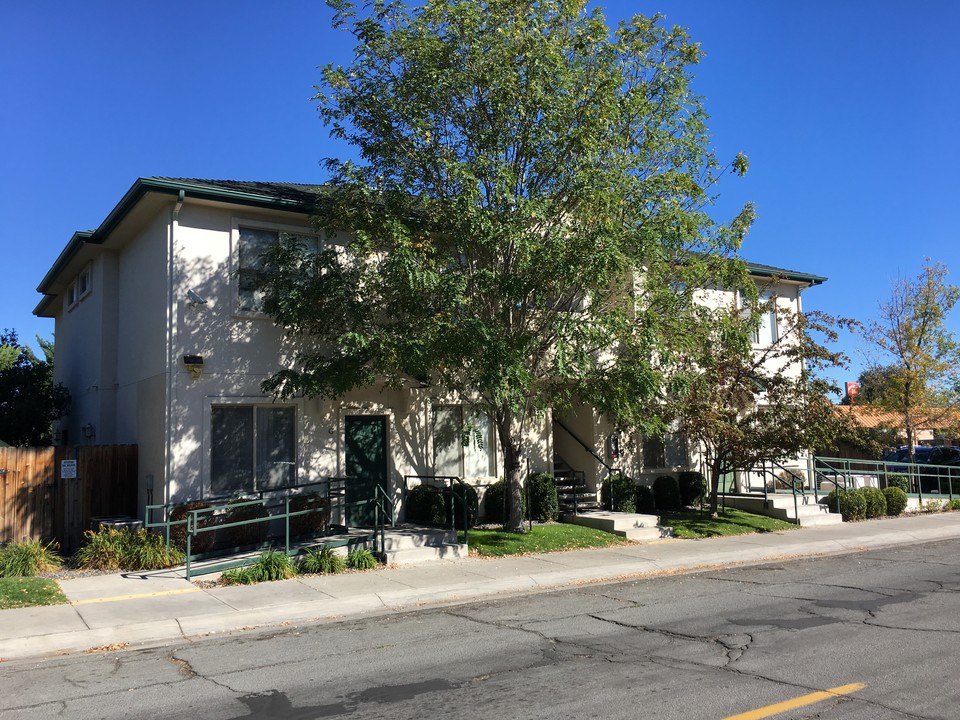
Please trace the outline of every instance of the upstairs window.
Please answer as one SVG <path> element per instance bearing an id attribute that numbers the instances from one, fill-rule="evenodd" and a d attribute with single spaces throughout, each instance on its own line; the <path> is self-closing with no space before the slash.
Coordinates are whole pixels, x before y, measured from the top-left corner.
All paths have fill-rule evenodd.
<path id="1" fill-rule="evenodd" d="M 91 293 L 92 289 L 92 269 L 90 263 L 82 269 L 78 275 L 69 285 L 66 292 L 66 305 L 68 310 L 72 310 L 77 304 Z"/>
<path id="2" fill-rule="evenodd" d="M 462 478 L 489 477 L 496 475 L 495 460 L 495 445 L 492 425 L 489 415 L 482 411 L 468 406 L 452 405 L 438 405 L 433 408 L 434 473 L 439 476 L 454 476 Z"/>
<path id="3" fill-rule="evenodd" d="M 779 339 L 776 306 L 776 295 L 769 292 L 759 294 L 758 301 L 761 307 L 759 311 L 760 315 L 757 327 L 753 329 L 752 340 L 754 345 L 765 346 L 772 345 Z M 742 291 L 738 291 L 737 296 L 738 307 L 745 318 L 749 318 L 749 309 Z"/>
<path id="4" fill-rule="evenodd" d="M 313 235 L 301 234 L 282 231 L 241 226 L 239 230 L 238 251 L 238 309 L 245 311 L 260 312 L 263 306 L 263 292 L 257 288 L 265 272 L 260 256 L 272 246 L 283 240 L 295 239 L 303 245 L 307 252 L 318 253 L 320 245 L 320 237 Z"/>

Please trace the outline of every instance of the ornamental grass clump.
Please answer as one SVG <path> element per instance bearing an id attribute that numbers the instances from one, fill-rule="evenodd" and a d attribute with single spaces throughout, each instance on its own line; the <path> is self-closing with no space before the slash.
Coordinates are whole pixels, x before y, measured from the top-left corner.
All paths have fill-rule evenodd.
<path id="1" fill-rule="evenodd" d="M 0 549 L 0 577 L 31 577 L 41 573 L 54 571 L 61 566 L 62 561 L 58 553 L 58 545 L 55 540 L 45 544 L 38 539 L 33 539 L 9 543 Z"/>
<path id="2" fill-rule="evenodd" d="M 379 562 L 373 553 L 368 549 L 357 549 L 352 551 L 348 554 L 347 561 L 347 566 L 352 569 L 359 570 L 368 570 L 373 569 L 379 566 Z"/>
<path id="3" fill-rule="evenodd" d="M 134 532 L 126 528 L 119 529 L 102 527 L 97 531 L 88 531 L 84 532 L 85 543 L 74 555 L 73 561 L 78 568 L 106 571 L 135 570 L 152 570 L 168 568 L 181 564 L 185 557 L 183 551 L 173 544 L 168 548 L 162 535 L 142 529 Z"/>
<path id="4" fill-rule="evenodd" d="M 346 560 L 345 556 L 328 547 L 321 548 L 311 548 L 300 558 L 298 568 L 300 573 L 309 574 L 338 574 L 346 571 Z"/>
<path id="5" fill-rule="evenodd" d="M 243 585 L 288 579 L 294 577 L 297 573 L 297 568 L 286 553 L 274 550 L 268 550 L 260 555 L 258 559 L 251 565 L 230 569 L 223 572 L 220 577 L 222 583 L 230 585 Z"/>

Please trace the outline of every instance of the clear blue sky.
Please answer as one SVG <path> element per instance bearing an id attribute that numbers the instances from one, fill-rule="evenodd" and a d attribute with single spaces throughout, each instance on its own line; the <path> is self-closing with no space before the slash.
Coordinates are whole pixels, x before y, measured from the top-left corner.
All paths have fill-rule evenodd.
<path id="1" fill-rule="evenodd" d="M 727 218 L 747 199 L 756 202 L 760 214 L 742 250 L 748 260 L 829 276 L 829 282 L 805 293 L 805 306 L 868 321 L 898 275 L 915 276 L 926 256 L 946 263 L 960 284 L 960 246 L 957 225 L 960 155 L 960 4 L 954 0 L 892 1 L 640 0 L 601 3 L 612 21 L 634 12 L 664 12 L 669 23 L 686 26 L 708 55 L 697 71 L 696 88 L 705 98 L 716 151 L 726 161 L 742 150 L 751 158 L 749 174 L 722 182 L 716 217 Z M 350 60 L 351 37 L 329 28 L 331 12 L 320 0 L 143 3 L 35 1 L 6 4 L 0 15 L 0 133 L 6 142 L 0 174 L 0 208 L 4 219 L 1 327 L 17 328 L 23 339 L 53 335 L 53 322 L 32 317 L 37 285 L 75 230 L 96 228 L 138 176 L 323 182 L 319 159 L 350 152 L 329 139 L 310 98 L 322 64 Z M 857 339 L 844 344 L 859 365 Z M 857 366 L 842 377 L 854 379 Z"/>

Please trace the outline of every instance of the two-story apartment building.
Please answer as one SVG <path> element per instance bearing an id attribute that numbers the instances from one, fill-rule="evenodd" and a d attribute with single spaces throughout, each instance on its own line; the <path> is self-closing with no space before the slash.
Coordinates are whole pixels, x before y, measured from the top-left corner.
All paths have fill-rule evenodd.
<path id="1" fill-rule="evenodd" d="M 138 444 L 141 504 L 181 501 L 353 475 L 359 467 L 399 499 L 406 475 L 457 475 L 482 488 L 504 474 L 495 432 L 486 415 L 434 388 L 412 385 L 397 391 L 374 386 L 335 400 L 302 397 L 279 402 L 261 392 L 260 383 L 282 367 L 293 351 L 290 339 L 261 311 L 250 280 L 256 273 L 260 249 L 283 233 L 296 233 L 306 242 L 338 242 L 338 238 L 320 238 L 308 220 L 317 196 L 313 187 L 293 184 L 146 178 L 135 183 L 96 230 L 75 233 L 38 287 L 43 296 L 34 313 L 55 319 L 56 379 L 69 389 L 74 403 L 59 429 L 62 444 Z M 530 428 L 527 442 L 530 471 L 552 471 L 556 462 L 582 471 L 594 488 L 617 450 L 610 423 L 591 408 L 583 406 L 555 419 L 549 413 Z M 675 436 L 641 442 L 625 440 L 616 464 L 637 478 L 696 465 L 695 451 Z M 825 278 L 755 264 L 750 270 L 760 279 L 776 278 L 777 304 L 799 311 L 801 291 Z M 460 431 L 466 425 L 483 440 L 463 445 Z M 761 334 L 777 333 L 773 314 L 761 327 Z"/>

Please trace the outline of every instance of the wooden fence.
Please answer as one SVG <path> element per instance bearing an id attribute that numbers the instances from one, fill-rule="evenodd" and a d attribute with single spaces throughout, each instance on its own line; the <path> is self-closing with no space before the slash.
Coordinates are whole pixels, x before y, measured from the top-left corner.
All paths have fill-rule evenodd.
<path id="1" fill-rule="evenodd" d="M 81 545 L 83 531 L 89 528 L 91 517 L 118 515 L 136 516 L 138 486 L 137 445 L 35 448 L 0 448 L 0 541 L 20 540 L 26 538 L 56 539 L 64 552 L 71 552 Z"/>

